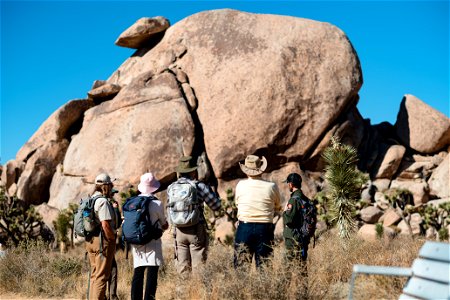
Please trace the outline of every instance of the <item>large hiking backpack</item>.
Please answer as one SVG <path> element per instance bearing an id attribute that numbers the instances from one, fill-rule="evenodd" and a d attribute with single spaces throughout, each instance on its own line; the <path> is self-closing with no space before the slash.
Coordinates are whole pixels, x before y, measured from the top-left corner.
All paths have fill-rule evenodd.
<path id="1" fill-rule="evenodd" d="M 317 218 L 317 209 L 314 203 L 303 195 L 301 196 L 303 197 L 295 196 L 293 197 L 299 202 L 302 215 L 302 224 L 300 228 L 298 228 L 298 232 L 300 236 L 303 241 L 308 241 L 312 238 L 314 238 L 316 228 Z M 307 198 L 305 199 L 301 197 Z"/>
<path id="2" fill-rule="evenodd" d="M 184 178 L 180 178 L 179 180 L 171 184 L 168 188 L 168 203 L 167 205 L 169 218 L 172 224 L 177 227 L 186 227 L 194 225 L 200 222 L 203 217 L 202 203 L 199 203 L 196 185 Z"/>
<path id="3" fill-rule="evenodd" d="M 126 243 L 142 245 L 154 240 L 159 239 L 162 235 L 162 229 L 159 228 L 157 221 L 153 224 L 150 219 L 149 208 L 150 201 L 158 199 L 152 196 L 135 196 L 127 199 L 123 206 L 123 210 L 124 220 L 122 226 L 122 234 Z"/>
<path id="4" fill-rule="evenodd" d="M 75 235 L 87 238 L 98 235 L 101 230 L 100 222 L 95 216 L 94 208 L 95 202 L 98 198 L 103 197 L 102 195 L 96 195 L 98 196 L 85 198 L 80 200 L 80 204 L 78 209 L 74 217 L 74 225 Z"/>

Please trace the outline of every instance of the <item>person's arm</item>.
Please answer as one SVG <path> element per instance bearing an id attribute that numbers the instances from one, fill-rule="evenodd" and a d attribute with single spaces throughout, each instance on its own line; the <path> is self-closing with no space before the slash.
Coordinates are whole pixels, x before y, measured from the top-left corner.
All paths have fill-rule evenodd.
<path id="1" fill-rule="evenodd" d="M 102 230 L 107 240 L 111 241 L 115 240 L 115 232 L 110 223 L 113 218 L 114 218 L 111 214 L 113 211 L 112 207 L 107 198 L 100 197 L 102 198 L 97 199 L 95 205 L 97 214 L 101 224 Z"/>
<path id="2" fill-rule="evenodd" d="M 113 230 L 110 225 L 109 220 L 103 220 L 105 221 L 101 221 L 101 223 L 102 229 L 105 235 L 106 239 L 110 241 L 114 241 L 115 239 L 115 234 Z"/>
<path id="3" fill-rule="evenodd" d="M 281 196 L 278 188 L 276 184 L 274 187 L 274 209 L 277 213 L 282 211 L 281 202 Z"/>
<path id="4" fill-rule="evenodd" d="M 213 192 L 209 186 L 202 182 L 198 182 L 197 185 L 197 189 L 198 195 L 213 211 L 217 211 L 220 210 L 221 206 L 221 201 L 219 197 Z"/>
<path id="5" fill-rule="evenodd" d="M 295 227 L 296 221 L 295 219 L 297 210 L 298 210 L 298 204 L 296 199 L 294 198 L 290 198 L 287 203 L 285 211 L 283 212 L 284 222 L 285 220 L 285 225 L 292 228 Z"/>
<path id="6" fill-rule="evenodd" d="M 168 229 L 169 225 L 165 216 L 164 211 L 162 204 L 163 203 L 159 203 L 157 212 L 158 216 L 158 220 L 161 226 L 161 229 L 166 230 Z"/>

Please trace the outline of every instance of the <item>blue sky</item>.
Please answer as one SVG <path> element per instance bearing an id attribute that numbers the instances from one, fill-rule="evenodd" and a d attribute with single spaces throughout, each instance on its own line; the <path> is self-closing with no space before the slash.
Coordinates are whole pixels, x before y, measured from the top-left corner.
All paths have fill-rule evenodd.
<path id="1" fill-rule="evenodd" d="M 135 51 L 117 46 L 113 43 L 121 33 L 141 17 L 165 16 L 173 24 L 186 17 L 200 11 L 223 8 L 231 8 L 249 12 L 288 15 L 332 23 L 345 32 L 356 50 L 361 62 L 364 80 L 358 108 L 364 118 L 370 118 L 373 125 L 385 121 L 394 124 L 403 94 L 413 94 L 449 117 L 449 1 L 379 1 L 375 2 L 357 1 L 162 1 L 138 1 L 134 2 L 116 1 L 28 1 L 1 1 L 1 18 L 0 103 L 1 117 L 0 164 L 14 158 L 19 149 L 57 108 L 72 99 L 85 98 L 94 80 L 107 78 Z"/>

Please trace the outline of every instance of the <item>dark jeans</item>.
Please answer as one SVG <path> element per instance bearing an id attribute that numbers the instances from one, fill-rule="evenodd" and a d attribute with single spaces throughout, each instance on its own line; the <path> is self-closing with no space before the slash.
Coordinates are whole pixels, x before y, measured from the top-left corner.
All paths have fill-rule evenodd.
<path id="1" fill-rule="evenodd" d="M 157 266 L 142 266 L 134 269 L 134 272 L 132 280 L 131 291 L 131 300 L 142 300 L 143 293 L 143 289 L 144 273 L 147 268 L 147 277 L 145 289 L 145 300 L 151 300 L 155 299 L 155 297 L 157 286 L 158 271 L 159 267 Z"/>
<path id="2" fill-rule="evenodd" d="M 236 268 L 240 266 L 245 262 L 251 263 L 253 255 L 255 256 L 256 267 L 260 267 L 270 257 L 273 251 L 272 245 L 274 238 L 274 229 L 272 223 L 248 223 L 240 222 L 236 232 L 234 247 L 235 252 L 234 255 L 234 267 Z"/>

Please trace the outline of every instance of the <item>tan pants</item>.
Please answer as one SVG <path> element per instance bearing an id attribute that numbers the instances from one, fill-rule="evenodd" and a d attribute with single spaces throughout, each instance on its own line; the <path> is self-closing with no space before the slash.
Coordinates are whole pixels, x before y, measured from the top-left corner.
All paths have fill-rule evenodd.
<path id="1" fill-rule="evenodd" d="M 179 274 L 190 271 L 191 269 L 195 272 L 201 264 L 205 262 L 207 258 L 208 240 L 208 236 L 205 224 L 198 224 L 190 227 L 180 228 L 176 228 L 177 256 L 177 271 Z"/>
<path id="2" fill-rule="evenodd" d="M 113 260 L 115 252 L 115 241 L 109 242 L 104 237 L 102 241 L 103 251 L 100 255 L 100 237 L 94 237 L 89 241 L 85 241 L 85 247 L 89 258 L 91 271 L 90 282 L 89 295 L 89 299 L 98 299 L 105 300 L 106 285 L 110 276 L 112 265 Z"/>

